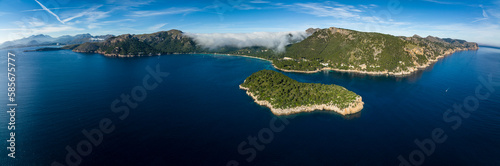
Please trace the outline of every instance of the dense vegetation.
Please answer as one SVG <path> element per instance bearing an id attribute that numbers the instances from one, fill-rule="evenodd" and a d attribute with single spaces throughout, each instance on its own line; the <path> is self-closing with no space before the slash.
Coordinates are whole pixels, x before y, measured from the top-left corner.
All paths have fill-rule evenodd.
<path id="1" fill-rule="evenodd" d="M 334 85 L 327 85 L 316 83 L 301 83 L 288 77 L 281 73 L 270 70 L 261 70 L 249 76 L 241 86 L 249 89 L 249 91 L 255 95 L 257 95 L 259 100 L 264 100 L 268 101 L 276 108 L 291 108 L 304 105 L 304 106 L 326 104 L 332 104 L 342 109 L 348 107 L 350 103 L 354 102 L 358 96 L 358 95 L 340 86 Z"/>
<path id="2" fill-rule="evenodd" d="M 370 71 L 389 71 L 396 72 L 405 71 L 411 67 L 420 66 L 452 49 L 459 48 L 464 48 L 473 49 L 477 48 L 477 44 L 453 39 L 442 39 L 430 36 L 426 38 L 422 38 L 418 36 L 410 37 L 398 37 L 386 34 L 362 32 L 331 27 L 331 28 L 318 30 L 312 35 L 301 42 L 288 46 L 283 56 L 291 59 L 280 59 L 273 62 L 277 67 L 283 69 L 309 71 L 320 69 L 326 67 L 330 67 L 336 69 Z"/>

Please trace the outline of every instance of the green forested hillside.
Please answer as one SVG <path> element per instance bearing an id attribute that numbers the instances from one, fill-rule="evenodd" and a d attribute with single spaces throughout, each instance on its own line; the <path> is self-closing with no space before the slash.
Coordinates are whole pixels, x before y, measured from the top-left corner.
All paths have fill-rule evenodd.
<path id="1" fill-rule="evenodd" d="M 288 77 L 281 73 L 270 70 L 261 70 L 249 76 L 241 86 L 248 89 L 248 91 L 258 96 L 258 100 L 264 100 L 268 101 L 276 108 L 290 108 L 300 106 L 328 104 L 332 104 L 337 106 L 341 109 L 348 107 L 350 103 L 355 102 L 358 95 L 340 86 L 334 85 L 327 85 L 316 83 L 301 83 Z"/>
<path id="2" fill-rule="evenodd" d="M 441 39 L 434 37 L 421 38 L 417 36 L 411 37 L 399 37 L 385 34 L 377 33 L 360 32 L 351 30 L 336 28 L 331 28 L 318 30 L 312 35 L 300 42 L 289 46 L 283 56 L 288 58 L 277 60 L 273 62 L 278 68 L 290 70 L 311 71 L 320 69 L 327 67 L 335 69 L 352 70 L 372 72 L 384 72 L 382 71 L 397 72 L 408 71 L 412 68 L 424 65 L 438 56 L 445 54 L 455 49 L 477 49 L 477 43 L 469 43 L 462 40 L 446 39 Z"/>

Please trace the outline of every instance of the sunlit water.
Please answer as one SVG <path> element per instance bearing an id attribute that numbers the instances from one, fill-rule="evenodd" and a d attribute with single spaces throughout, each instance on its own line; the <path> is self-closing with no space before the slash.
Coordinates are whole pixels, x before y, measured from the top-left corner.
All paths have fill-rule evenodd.
<path id="1" fill-rule="evenodd" d="M 0 100 L 2 111 L 0 115 L 0 137 L 3 141 L 0 160 L 2 165 L 49 165 L 55 161 L 66 165 L 67 146 L 76 150 L 79 142 L 88 139 L 82 134 L 82 130 L 98 129 L 100 120 L 108 118 L 114 125 L 114 131 L 103 135 L 103 140 L 97 147 L 93 145 L 89 155 L 80 157 L 83 165 L 224 165 L 233 160 L 241 165 L 398 165 L 400 155 L 407 161 L 414 150 L 422 152 L 415 142 L 432 138 L 433 130 L 442 129 L 447 139 L 442 143 L 435 143 L 434 152 L 421 158 L 413 158 L 426 165 L 500 165 L 500 86 L 493 87 L 495 91 L 485 100 L 479 100 L 477 108 L 467 119 L 451 112 L 447 118 L 460 118 L 461 124 L 456 130 L 451 129 L 457 122 L 442 117 L 448 109 L 453 110 L 454 103 L 462 105 L 468 96 L 475 97 L 476 86 L 482 85 L 478 77 L 488 78 L 491 73 L 493 81 L 500 82 L 500 50 L 484 47 L 477 51 L 468 51 L 456 53 L 441 60 L 430 68 L 409 77 L 368 76 L 333 72 L 310 74 L 284 73 L 297 81 L 340 85 L 362 96 L 365 104 L 360 114 L 343 117 L 337 114 L 325 112 L 305 113 L 280 118 L 288 118 L 289 123 L 283 124 L 281 120 L 273 121 L 274 115 L 266 108 L 258 105 L 238 87 L 246 77 L 262 69 L 274 69 L 269 62 L 250 58 L 216 55 L 173 55 L 133 58 L 111 58 L 96 54 L 82 54 L 65 50 L 46 52 L 21 52 L 33 48 L 13 49 L 16 56 L 17 113 L 16 118 L 16 159 L 7 158 L 8 121 L 10 116 L 6 113 L 7 95 L 7 50 L 0 50 L 1 79 Z M 119 119 L 121 114 L 110 111 L 111 104 L 123 94 L 130 94 L 133 88 L 143 83 L 143 79 L 148 73 L 146 67 L 155 68 L 158 63 L 161 71 L 170 73 L 154 90 L 147 91 L 147 97 L 136 106 L 124 120 Z M 258 140 L 259 148 L 244 143 L 239 152 L 238 146 L 251 137 L 259 137 L 259 133 L 265 140 Z M 269 132 L 270 122 L 279 127 L 285 126 L 278 131 Z M 253 149 L 255 153 L 255 159 L 250 155 Z M 489 92 L 483 89 L 481 93 Z"/>

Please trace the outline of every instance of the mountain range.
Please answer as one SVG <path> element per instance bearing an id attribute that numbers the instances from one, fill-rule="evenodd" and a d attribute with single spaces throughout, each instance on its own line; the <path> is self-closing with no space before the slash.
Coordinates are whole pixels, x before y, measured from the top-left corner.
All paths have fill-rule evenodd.
<path id="1" fill-rule="evenodd" d="M 103 41 L 111 37 L 113 37 L 113 35 L 109 35 L 91 36 L 93 35 L 86 33 L 88 34 L 79 34 L 74 36 L 66 35 L 55 38 L 52 37 L 48 35 L 38 34 L 40 35 L 34 35 L 20 39 L 16 40 L 10 41 L 5 42 L 0 45 L 0 49 L 11 48 L 28 47 L 35 46 L 58 45 L 80 44 L 88 42 Z"/>

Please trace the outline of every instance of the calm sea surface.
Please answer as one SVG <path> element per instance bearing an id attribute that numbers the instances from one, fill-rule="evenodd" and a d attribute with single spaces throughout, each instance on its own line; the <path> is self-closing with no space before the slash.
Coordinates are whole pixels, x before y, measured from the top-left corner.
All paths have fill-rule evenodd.
<path id="1" fill-rule="evenodd" d="M 269 62 L 250 58 L 216 55 L 169 55 L 153 57 L 127 58 L 111 58 L 96 54 L 75 53 L 67 50 L 44 52 L 22 52 L 22 50 L 35 48 L 12 49 L 16 56 L 16 88 L 17 94 L 16 131 L 16 159 L 7 158 L 8 121 L 10 117 L 7 111 L 7 50 L 0 50 L 0 91 L 0 136 L 2 147 L 0 154 L 0 165 L 51 165 L 54 161 L 68 166 L 66 159 L 70 155 L 70 162 L 79 162 L 83 165 L 103 166 L 122 165 L 224 165 L 237 162 L 242 165 L 399 165 L 401 160 L 426 165 L 500 165 L 500 85 L 500 49 L 482 47 L 477 51 L 458 52 L 441 60 L 426 70 L 409 77 L 370 76 L 333 72 L 311 74 L 283 73 L 297 81 L 340 85 L 362 96 L 365 104 L 361 113 L 347 117 L 320 111 L 276 118 L 267 108 L 258 105 L 238 87 L 246 77 L 262 69 L 274 69 Z M 123 104 L 121 95 L 129 95 L 143 85 L 143 78 L 149 74 L 147 67 L 155 70 L 158 64 L 160 71 L 169 73 L 155 89 L 137 93 L 144 99 L 140 102 L 130 99 L 135 108 Z M 101 121 L 111 122 L 114 128 L 113 132 L 101 134 L 103 139 L 95 147 L 81 131 L 97 131 Z M 128 116 L 122 117 L 122 113 L 110 110 L 115 100 L 119 102 L 115 107 L 125 106 L 129 111 Z M 75 158 L 67 149 L 89 153 Z M 490 94 L 481 99 L 475 94 L 479 86 L 480 94 Z M 480 77 L 488 82 L 491 75 L 494 84 L 482 83 Z M 440 135 L 440 141 L 433 140 L 436 134 Z M 148 83 L 154 83 L 155 79 L 151 77 Z M 96 140 L 100 135 L 93 135 Z"/>

